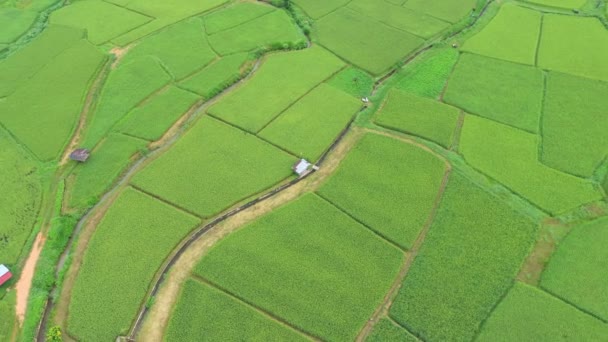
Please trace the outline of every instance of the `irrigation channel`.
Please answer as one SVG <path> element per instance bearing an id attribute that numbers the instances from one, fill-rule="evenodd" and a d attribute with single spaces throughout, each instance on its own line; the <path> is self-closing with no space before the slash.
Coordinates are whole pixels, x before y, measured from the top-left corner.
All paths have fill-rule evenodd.
<path id="1" fill-rule="evenodd" d="M 202 104 L 181 124 L 175 134 L 165 141 L 150 153 L 143 156 L 133 163 L 112 188 L 101 197 L 100 201 L 88 210 L 78 222 L 55 268 L 55 276 L 58 280 L 61 272 L 80 233 L 92 215 L 128 183 L 133 175 L 138 172 L 144 163 L 170 148 L 203 113 L 220 98 L 245 82 L 255 74 L 265 56 L 261 56 L 254 65 L 247 76 L 224 90 L 209 101 Z M 177 249 L 164 264 L 162 270 L 157 274 L 154 284 L 143 302 L 136 319 L 126 339 L 134 342 L 150 309 L 147 303 L 157 294 L 166 276 L 170 271 L 172 267 L 190 246 L 219 224 L 247 209 L 268 199 L 290 188 L 304 180 L 316 172 L 316 168 L 303 175 L 269 191 L 251 201 L 229 211 L 216 218 L 209 223 L 197 229 L 182 241 Z M 474 18 L 466 25 L 447 36 L 434 41 L 430 41 L 403 61 L 402 66 L 409 64 L 423 53 L 434 47 L 435 43 L 446 41 L 455 37 L 474 26 L 477 22 L 486 12 L 488 8 L 495 0 L 489 0 Z M 36 333 L 36 341 L 45 342 L 48 323 L 55 305 L 53 299 L 57 295 L 57 283 L 55 283 L 49 293 L 42 317 Z M 314 165 L 318 168 L 322 167 L 327 157 L 350 131 L 355 120 L 360 113 L 365 111 L 368 107 L 364 105 L 356 116 L 355 114 L 346 127 Z M 400 68 L 394 68 L 374 83 L 371 95 L 375 95 L 382 85 L 398 72 Z M 312 43 L 309 37 L 307 47 L 311 47 Z"/>

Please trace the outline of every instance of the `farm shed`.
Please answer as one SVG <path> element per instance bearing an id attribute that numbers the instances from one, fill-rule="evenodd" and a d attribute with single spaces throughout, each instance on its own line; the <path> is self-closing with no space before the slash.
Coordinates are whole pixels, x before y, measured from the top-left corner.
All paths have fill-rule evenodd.
<path id="1" fill-rule="evenodd" d="M 1 286 L 6 283 L 6 282 L 12 278 L 12 275 L 8 268 L 5 265 L 1 264 L 0 265 L 0 286 Z"/>
<path id="2" fill-rule="evenodd" d="M 90 151 L 87 149 L 75 149 L 70 155 L 70 159 L 75 161 L 82 162 L 86 162 L 90 155 Z"/>
<path id="3" fill-rule="evenodd" d="M 292 168 L 294 172 L 300 176 L 302 176 L 306 174 L 310 169 L 312 165 L 311 163 L 304 159 L 300 159 L 297 163 L 294 164 L 293 168 Z"/>

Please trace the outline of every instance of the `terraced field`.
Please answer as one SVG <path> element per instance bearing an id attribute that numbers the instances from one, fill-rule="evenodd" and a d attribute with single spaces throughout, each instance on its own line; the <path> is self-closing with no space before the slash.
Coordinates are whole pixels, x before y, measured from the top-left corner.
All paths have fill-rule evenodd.
<path id="1" fill-rule="evenodd" d="M 608 229 L 608 4 L 603 0 L 172 0 L 0 0 L 0 211 L 0 263 L 10 269 L 14 277 L 0 287 L 0 341 L 8 341 L 478 341 L 604 341 L 608 335 L 607 255 Z"/>

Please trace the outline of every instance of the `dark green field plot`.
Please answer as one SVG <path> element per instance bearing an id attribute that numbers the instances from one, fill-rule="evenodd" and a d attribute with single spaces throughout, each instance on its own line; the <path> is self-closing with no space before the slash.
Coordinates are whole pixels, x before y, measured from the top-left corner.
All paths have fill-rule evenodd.
<path id="1" fill-rule="evenodd" d="M 514 341 L 603 341 L 608 335 L 608 325 L 537 289 L 521 283 L 517 283 L 496 309 L 484 326 L 477 340 L 485 342 Z"/>
<path id="2" fill-rule="evenodd" d="M 409 93 L 395 89 L 390 92 L 387 100 L 381 108 L 375 121 L 379 125 L 392 129 L 415 135 L 435 142 L 447 148 L 451 146 L 460 114 L 460 109 L 430 99 L 419 97 Z"/>
<path id="3" fill-rule="evenodd" d="M 506 4 L 501 7 L 497 16 L 480 32 L 465 42 L 461 50 L 509 61 L 532 65 L 535 65 L 536 52 L 540 32 L 542 16 L 540 12 L 511 4 Z"/>
<path id="4" fill-rule="evenodd" d="M 2 23 L 0 27 L 0 43 L 8 44 L 13 42 L 25 33 L 34 23 L 38 17 L 38 13 L 34 11 L 30 11 L 13 8 L 0 8 L 0 23 Z"/>
<path id="5" fill-rule="evenodd" d="M 259 133 L 261 137 L 291 152 L 292 154 L 306 158 L 315 162 L 332 143 L 354 115 L 361 107 L 361 101 L 345 93 L 326 84 L 321 84 L 289 108 Z"/>
<path id="6" fill-rule="evenodd" d="M 606 112 L 608 105 L 608 83 L 553 72 L 548 74 L 546 98 L 542 124 L 543 128 L 542 145 L 542 162 L 550 166 L 579 176 L 590 177 L 607 155 L 608 137 L 608 116 Z"/>
<path id="7" fill-rule="evenodd" d="M 542 68 L 564 72 L 595 79 L 608 80 L 608 63 L 605 62 L 608 55 L 608 31 L 597 18 L 586 18 L 552 14 L 546 14 L 544 19 L 538 59 L 538 65 Z"/>
<path id="8" fill-rule="evenodd" d="M 210 114 L 254 133 L 258 132 L 290 105 L 295 102 L 318 84 L 329 78 L 343 67 L 344 63 L 336 57 L 320 47 L 314 47 L 306 50 L 273 54 L 268 57 L 251 79 L 222 99 L 208 110 Z"/>
<path id="9" fill-rule="evenodd" d="M 538 161 L 538 136 L 481 118 L 468 115 L 465 119 L 460 142 L 460 150 L 469 164 L 498 181 L 546 211 L 553 214 L 559 214 L 587 203 L 599 200 L 603 197 L 598 185 L 589 181 L 578 178 L 546 166 Z"/>
<path id="10" fill-rule="evenodd" d="M 40 180 L 36 170 L 36 163 L 29 158 L 25 152 L 17 147 L 4 130 L 0 129 L 0 176 L 0 189 L 2 189 L 2 196 L 0 196 L 0 260 L 11 266 L 16 263 L 24 244 L 30 235 L 32 229 L 37 220 L 38 212 L 41 200 L 41 189 Z"/>
<path id="11" fill-rule="evenodd" d="M 403 254 L 330 204 L 313 194 L 308 194 L 294 202 L 276 210 L 224 239 L 205 256 L 194 272 L 200 276 L 224 289 L 305 331 L 324 340 L 335 341 L 353 340 L 379 304 L 394 279 L 403 260 Z M 239 329 L 238 325 L 232 325 L 230 329 Z"/>
<path id="12" fill-rule="evenodd" d="M 71 296 L 67 326 L 70 334 L 80 340 L 95 341 L 108 341 L 115 340 L 117 336 L 126 334 L 140 307 L 155 274 L 169 253 L 190 230 L 201 222 L 197 219 L 155 199 L 128 187 L 121 195 L 105 215 L 89 243 L 78 275 Z"/>
<path id="13" fill-rule="evenodd" d="M 291 172 L 291 165 L 296 161 L 295 157 L 289 155 L 252 135 L 205 116 L 199 121 L 168 151 L 155 160 L 146 168 L 134 177 L 134 184 L 154 194 L 204 217 L 212 216 L 241 200 L 267 189 L 289 176 Z"/>
<path id="14" fill-rule="evenodd" d="M 421 96 L 432 98 L 438 98 L 441 94 L 450 75 L 455 65 L 459 58 L 459 54 L 457 50 L 450 48 L 441 48 L 431 50 L 423 55 L 415 61 L 407 65 L 399 71 L 400 80 L 395 86 L 396 88 Z"/>
<path id="15" fill-rule="evenodd" d="M 118 130 L 130 135 L 151 141 L 159 140 L 167 130 L 199 100 L 199 97 L 194 94 L 176 87 L 171 86 L 145 103 L 133 110 L 119 126 Z"/>
<path id="16" fill-rule="evenodd" d="M 377 322 L 372 331 L 366 340 L 366 342 L 385 342 L 389 341 L 396 342 L 413 342 L 420 341 L 406 330 L 394 323 L 388 318 L 384 318 Z"/>
<path id="17" fill-rule="evenodd" d="M 69 139 L 79 116 L 84 98 L 89 84 L 95 76 L 105 58 L 103 54 L 85 40 L 81 40 L 72 47 L 66 50 L 52 60 L 21 87 L 4 101 L 0 102 L 0 122 L 9 130 L 41 160 L 46 161 L 54 159 L 58 156 Z"/>
<path id="18" fill-rule="evenodd" d="M 164 340 L 171 341 L 195 342 L 204 341 L 308 341 L 304 336 L 282 324 L 266 316 L 256 309 L 221 291 L 195 280 L 190 279 L 184 285 L 183 291 L 171 319 Z"/>
<path id="19" fill-rule="evenodd" d="M 242 68 L 248 57 L 248 53 L 239 53 L 226 56 L 211 64 L 195 74 L 179 83 L 179 86 L 196 93 L 207 99 L 211 98 L 240 79 L 244 71 Z"/>
<path id="20" fill-rule="evenodd" d="M 346 5 L 351 1 L 347 0 L 293 0 L 294 3 L 302 8 L 308 15 L 314 19 L 317 19 L 330 13 Z"/>
<path id="21" fill-rule="evenodd" d="M 225 55 L 240 52 L 253 50 L 260 47 L 279 45 L 288 45 L 305 44 L 305 37 L 293 20 L 285 11 L 280 10 L 276 10 L 272 12 L 261 16 L 255 19 L 217 33 L 209 35 L 209 42 L 220 55 Z"/>
<path id="22" fill-rule="evenodd" d="M 482 190 L 459 174 L 453 171 L 439 210 L 419 253 L 414 261 L 390 311 L 391 316 L 408 330 L 427 341 L 467 341 L 472 340 L 483 321 L 510 287 L 522 263 L 534 241 L 536 227 L 532 222 L 490 194 Z"/>
<path id="23" fill-rule="evenodd" d="M 569 9 L 574 9 L 579 8 L 584 5 L 587 1 L 585 0 L 526 0 L 526 2 L 538 4 L 553 7 L 557 7 Z"/>
<path id="24" fill-rule="evenodd" d="M 224 30 L 232 28 L 244 23 L 255 19 L 267 13 L 275 11 L 274 7 L 258 2 L 241 2 L 220 11 L 214 12 L 204 17 L 205 29 L 206 33 L 210 35 Z"/>
<path id="25" fill-rule="evenodd" d="M 358 99 L 371 95 L 374 87 L 374 80 L 369 74 L 362 70 L 352 66 L 346 68 L 337 74 L 326 83 L 345 92 L 353 96 Z"/>
<path id="26" fill-rule="evenodd" d="M 608 260 L 608 250 L 606 246 L 608 242 L 608 219 L 604 218 L 593 222 L 576 227 L 559 246 L 548 266 L 543 273 L 541 283 L 542 287 L 573 304 L 586 310 L 605 320 L 608 320 L 608 275 L 606 271 L 606 260 Z"/>
<path id="27" fill-rule="evenodd" d="M 445 162 L 429 152 L 411 144 L 379 135 L 367 134 L 352 150 L 341 164 L 339 169 L 320 190 L 320 194 L 351 215 L 364 223 L 379 234 L 403 248 L 410 248 L 430 215 L 447 167 Z"/>
<path id="28" fill-rule="evenodd" d="M 445 102 L 459 107 L 470 113 L 478 115 L 534 133 L 538 131 L 543 95 L 543 76 L 542 71 L 531 67 L 470 54 L 463 54 L 450 78 L 444 98 Z"/>
<path id="29" fill-rule="evenodd" d="M 350 9 L 344 8 L 330 14 L 315 23 L 315 30 L 319 43 L 355 65 L 375 75 L 379 75 L 387 71 L 405 57 L 423 44 L 424 40 L 410 33 L 396 29 Z"/>
<path id="30" fill-rule="evenodd" d="M 434 1 L 424 0 L 407 0 L 404 5 L 406 7 L 418 11 L 452 23 L 458 22 L 467 16 L 476 6 L 477 0 L 438 0 Z"/>

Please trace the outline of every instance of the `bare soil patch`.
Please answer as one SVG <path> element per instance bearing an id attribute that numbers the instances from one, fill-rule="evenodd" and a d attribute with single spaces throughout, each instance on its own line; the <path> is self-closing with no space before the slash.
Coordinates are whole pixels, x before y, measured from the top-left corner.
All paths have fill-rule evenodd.
<path id="1" fill-rule="evenodd" d="M 41 233 L 39 233 L 36 238 L 32 248 L 23 268 L 19 279 L 15 286 L 16 292 L 16 315 L 20 326 L 23 322 L 27 308 L 28 299 L 31 287 L 36 265 L 45 242 L 45 239 Z"/>

